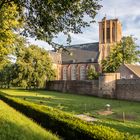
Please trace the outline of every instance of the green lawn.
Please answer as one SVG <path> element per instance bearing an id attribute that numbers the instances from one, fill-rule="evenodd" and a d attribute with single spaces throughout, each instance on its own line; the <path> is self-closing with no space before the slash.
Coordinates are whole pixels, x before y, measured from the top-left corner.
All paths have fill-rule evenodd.
<path id="1" fill-rule="evenodd" d="M 114 100 L 104 99 L 93 97 L 85 96 L 70 94 L 65 94 L 57 92 L 44 91 L 40 90 L 36 91 L 16 90 L 0 90 L 3 92 L 8 94 L 8 95 L 23 99 L 32 102 L 43 105 L 51 106 L 68 112 L 75 114 L 87 113 L 92 116 L 94 116 L 100 120 L 96 123 L 98 123 L 115 128 L 123 132 L 128 132 L 134 134 L 139 134 L 140 136 L 140 103 L 137 102 L 125 101 Z M 105 105 L 110 103 L 111 107 L 111 108 L 114 113 L 111 115 L 104 116 L 97 113 L 100 111 L 104 111 L 105 109 Z M 126 120 L 124 124 L 122 121 L 122 115 L 124 111 Z"/>
<path id="2" fill-rule="evenodd" d="M 2 101 L 0 101 L 0 140 L 56 140 L 60 139 L 58 138 L 54 135 L 42 128 L 31 120 L 26 117 L 13 109 L 14 108 L 9 107 L 7 104 Z"/>

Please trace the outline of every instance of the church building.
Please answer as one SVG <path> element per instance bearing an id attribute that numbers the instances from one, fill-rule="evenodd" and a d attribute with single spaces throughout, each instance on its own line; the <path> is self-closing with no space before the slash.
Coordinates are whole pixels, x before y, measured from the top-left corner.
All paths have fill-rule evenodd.
<path id="1" fill-rule="evenodd" d="M 69 46 L 66 46 L 66 49 L 69 50 L 69 51 L 71 55 L 65 52 L 59 53 L 53 52 L 50 54 L 52 58 L 53 64 L 55 65 L 56 73 L 56 80 L 86 80 L 87 78 L 87 70 L 88 70 L 90 66 L 94 67 L 97 72 L 101 72 L 101 67 L 100 65 L 102 60 L 106 58 L 109 54 L 111 50 L 111 49 L 114 45 L 115 44 L 121 40 L 122 36 L 122 27 L 120 21 L 117 19 L 109 19 L 109 20 L 104 17 L 100 23 L 99 21 L 99 42 L 90 43 L 73 45 Z"/>

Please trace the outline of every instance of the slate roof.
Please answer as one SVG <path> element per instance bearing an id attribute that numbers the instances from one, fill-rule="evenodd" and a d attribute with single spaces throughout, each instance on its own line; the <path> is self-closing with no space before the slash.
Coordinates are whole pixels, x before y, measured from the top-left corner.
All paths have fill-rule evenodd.
<path id="1" fill-rule="evenodd" d="M 98 48 L 99 44 L 98 42 L 94 43 L 80 44 L 77 45 L 65 46 L 67 50 L 69 50 L 70 51 L 72 55 L 70 55 L 64 52 L 62 52 L 62 64 L 78 63 L 93 62 L 91 63 L 96 62 L 98 62 L 99 50 Z"/>
<path id="2" fill-rule="evenodd" d="M 130 70 L 136 75 L 139 77 L 140 77 L 140 65 L 135 65 L 129 64 L 125 64 L 126 67 Z"/>

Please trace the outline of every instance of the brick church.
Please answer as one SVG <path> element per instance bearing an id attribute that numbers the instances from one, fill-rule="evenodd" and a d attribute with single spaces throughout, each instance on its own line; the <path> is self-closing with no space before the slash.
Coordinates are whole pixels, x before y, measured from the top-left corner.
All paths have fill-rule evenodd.
<path id="1" fill-rule="evenodd" d="M 90 43 L 84 44 L 80 44 L 76 45 L 66 46 L 67 50 L 69 50 L 71 54 L 71 55 L 68 54 L 64 52 L 60 53 L 54 52 L 50 52 L 50 56 L 51 56 L 54 68 L 56 71 L 56 80 L 86 80 L 87 78 L 87 71 L 90 66 L 95 67 L 96 71 L 101 72 L 101 68 L 100 65 L 102 60 L 109 55 L 110 51 L 114 44 L 120 41 L 122 37 L 122 27 L 120 21 L 117 19 L 112 19 L 108 20 L 105 16 L 100 23 L 99 21 L 99 42 Z"/>

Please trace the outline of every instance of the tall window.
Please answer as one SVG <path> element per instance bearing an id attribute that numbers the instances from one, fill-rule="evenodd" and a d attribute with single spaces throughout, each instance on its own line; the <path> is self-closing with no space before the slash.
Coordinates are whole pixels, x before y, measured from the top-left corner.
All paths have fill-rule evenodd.
<path id="1" fill-rule="evenodd" d="M 72 65 L 71 68 L 71 80 L 76 80 L 76 65 Z"/>
<path id="2" fill-rule="evenodd" d="M 114 43 L 115 40 L 115 23 L 113 23 L 112 32 L 112 39 Z"/>
<path id="3" fill-rule="evenodd" d="M 85 66 L 81 66 L 80 69 L 80 80 L 85 80 L 86 72 Z"/>
<path id="4" fill-rule="evenodd" d="M 63 68 L 63 80 L 67 80 L 67 67 L 65 65 Z"/>
<path id="5" fill-rule="evenodd" d="M 105 39 L 105 29 L 103 27 L 103 42 L 101 43 L 104 43 Z"/>
<path id="6" fill-rule="evenodd" d="M 107 42 L 110 42 L 110 28 L 107 28 Z"/>

